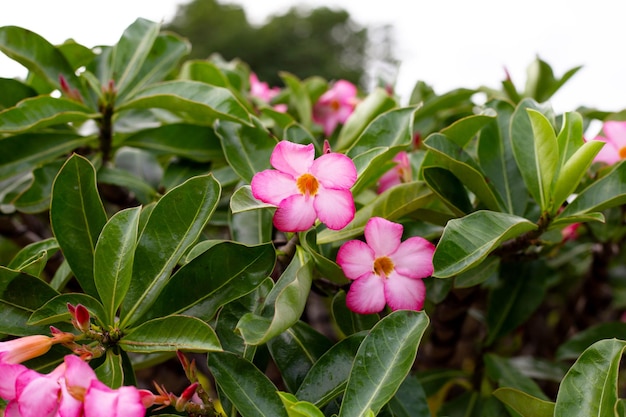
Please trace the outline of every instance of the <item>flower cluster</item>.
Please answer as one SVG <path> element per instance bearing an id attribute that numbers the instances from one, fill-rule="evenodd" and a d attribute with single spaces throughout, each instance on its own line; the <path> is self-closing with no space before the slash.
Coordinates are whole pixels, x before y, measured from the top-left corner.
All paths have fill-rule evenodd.
<path id="1" fill-rule="evenodd" d="M 338 124 L 343 124 L 353 112 L 358 102 L 357 97 L 357 89 L 355 85 L 345 80 L 337 80 L 332 87 L 321 96 L 315 104 L 313 110 L 313 120 L 323 127 L 324 134 L 328 137 L 333 133 Z"/>
<path id="2" fill-rule="evenodd" d="M 255 73 L 250 73 L 249 79 L 250 87 L 250 96 L 257 99 L 263 103 L 270 104 L 271 102 L 281 91 L 279 87 L 270 88 L 268 83 L 260 81 Z M 287 106 L 284 104 L 276 104 L 273 108 L 277 111 L 283 113 L 287 111 Z"/>

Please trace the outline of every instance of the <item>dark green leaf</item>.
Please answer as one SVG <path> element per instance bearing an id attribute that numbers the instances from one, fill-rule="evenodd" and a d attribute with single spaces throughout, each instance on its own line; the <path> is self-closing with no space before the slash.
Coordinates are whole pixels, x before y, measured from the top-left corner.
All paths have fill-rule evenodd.
<path id="1" fill-rule="evenodd" d="M 60 246 L 64 256 L 85 293 L 97 297 L 97 292 L 94 281 L 93 269 L 94 261 L 94 252 L 97 239 L 107 220 L 106 214 L 97 190 L 95 169 L 87 159 L 78 155 L 73 155 L 68 159 L 59 172 L 53 184 L 50 212 L 52 230 Z"/>
<path id="2" fill-rule="evenodd" d="M 129 330 L 123 336 L 119 342 L 120 347 L 128 352 L 145 352 L 145 353 L 180 350 L 197 352 L 222 351 L 220 343 L 213 329 L 203 321 L 194 317 L 177 315 L 172 315 L 147 321 L 135 328 Z"/>
<path id="3" fill-rule="evenodd" d="M 40 213 L 48 210 L 50 206 L 50 200 L 52 189 L 52 185 L 57 174 L 65 161 L 56 160 L 33 170 L 33 178 L 30 187 L 20 194 L 13 202 L 17 210 L 23 213 Z M 2 142 L 0 142 L 0 148 L 2 148 Z"/>
<path id="4" fill-rule="evenodd" d="M 338 327 L 338 330 L 345 336 L 349 336 L 365 330 L 370 330 L 380 320 L 380 316 L 377 314 L 367 314 L 367 315 L 355 313 L 348 309 L 346 303 L 346 293 L 343 291 L 339 291 L 332 300 L 332 304 L 331 313 L 335 323 Z"/>
<path id="5" fill-rule="evenodd" d="M 418 379 L 414 376 L 408 376 L 400 386 L 397 393 L 390 401 L 388 405 L 393 417 L 429 417 L 431 414 L 428 405 L 426 394 Z"/>
<path id="6" fill-rule="evenodd" d="M 527 393 L 513 388 L 503 387 L 494 391 L 493 395 L 505 404 L 512 408 L 523 417 L 553 417 L 554 415 L 555 403 L 534 397 Z"/>
<path id="7" fill-rule="evenodd" d="M 95 370 L 97 378 L 111 388 L 116 389 L 123 385 L 124 381 L 124 373 L 122 361 L 122 355 L 115 353 L 113 349 L 107 349 L 106 352 L 104 362 L 98 367 Z"/>
<path id="8" fill-rule="evenodd" d="M 92 317 L 97 320 L 99 325 L 105 323 L 106 314 L 100 301 L 88 295 L 80 293 L 65 293 L 56 296 L 48 301 L 33 312 L 28 321 L 28 325 L 42 325 L 58 323 L 64 321 L 69 322 L 71 318 L 67 306 L 68 303 L 75 306 L 81 304 L 86 307 Z"/>
<path id="9" fill-rule="evenodd" d="M 461 181 L 456 176 L 446 169 L 433 166 L 429 167 L 425 167 L 422 172 L 425 181 L 433 192 L 438 195 L 450 210 L 457 216 L 463 216 L 474 210 L 468 195 Z"/>
<path id="10" fill-rule="evenodd" d="M 211 352 L 208 358 L 208 366 L 218 385 L 237 409 L 242 417 L 288 417 L 285 409 L 277 393 L 277 389 L 263 373 L 250 362 L 229 352 Z"/>
<path id="11" fill-rule="evenodd" d="M 577 358 L 589 347 L 593 344 L 603 339 L 617 338 L 622 340 L 626 340 L 626 323 L 622 322 L 609 322 L 596 325 L 577 333 L 564 343 L 557 349 L 556 356 L 556 360 L 568 360 Z"/>
<path id="12" fill-rule="evenodd" d="M 21 100 L 37 95 L 37 92 L 29 86 L 16 79 L 0 78 L 0 89 L 3 93 L 0 97 L 0 111 L 14 106 Z"/>
<path id="13" fill-rule="evenodd" d="M 488 354 L 484 356 L 487 375 L 501 387 L 506 387 L 518 389 L 528 394 L 544 400 L 548 400 L 548 398 L 534 381 L 520 372 L 513 366 L 509 363 L 508 359 L 492 354 Z"/>

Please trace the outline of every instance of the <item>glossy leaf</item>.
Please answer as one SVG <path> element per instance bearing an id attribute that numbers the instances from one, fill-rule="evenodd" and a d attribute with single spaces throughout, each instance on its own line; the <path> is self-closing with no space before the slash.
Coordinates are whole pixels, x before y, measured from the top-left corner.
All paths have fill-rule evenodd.
<path id="1" fill-rule="evenodd" d="M 486 354 L 484 357 L 486 374 L 501 387 L 508 387 L 521 390 L 529 395 L 532 395 L 543 400 L 548 400 L 548 398 L 537 384 L 530 378 L 524 375 L 509 363 L 509 359 L 492 354 Z"/>
<path id="2" fill-rule="evenodd" d="M 390 415 L 394 417 L 428 417 L 431 415 L 425 392 L 419 381 L 415 376 L 409 375 L 400 386 L 395 396 L 390 401 L 387 406 L 390 411 Z"/>
<path id="3" fill-rule="evenodd" d="M 118 107 L 118 111 L 130 109 L 139 109 L 162 108 L 184 116 L 187 121 L 202 125 L 212 125 L 216 119 L 228 120 L 248 125 L 252 124 L 247 110 L 228 89 L 209 85 L 198 81 L 168 81 L 147 86 L 139 91 Z"/>
<path id="4" fill-rule="evenodd" d="M 318 233 L 317 241 L 318 245 L 353 238 L 362 234 L 367 222 L 371 217 L 378 216 L 393 221 L 413 212 L 425 206 L 433 200 L 434 195 L 424 182 L 418 181 L 401 184 L 393 187 L 380 194 L 371 202 L 357 211 L 353 220 L 344 228 L 340 230 L 336 230 L 324 229 Z"/>
<path id="5" fill-rule="evenodd" d="M 597 342 L 584 351 L 565 376 L 561 382 L 557 396 L 554 417 L 585 416 L 615 416 L 615 408 L 618 401 L 617 390 L 619 365 L 623 352 L 626 347 L 626 342 L 615 339 L 606 339 Z"/>
<path id="6" fill-rule="evenodd" d="M 21 64 L 38 76 L 47 84 L 48 88 L 46 92 L 56 89 L 60 89 L 59 77 L 62 75 L 66 80 L 71 88 L 79 89 L 84 99 L 86 96 L 86 91 L 75 74 L 73 69 L 63 54 L 55 47 L 41 36 L 31 31 L 15 26 L 5 26 L 0 28 L 0 50 L 9 57 Z"/>
<path id="7" fill-rule="evenodd" d="M 52 185 L 57 174 L 65 161 L 57 160 L 43 165 L 33 171 L 33 177 L 30 186 L 13 200 L 13 204 L 19 212 L 26 213 L 40 213 L 48 210 L 50 206 L 50 200 L 52 189 Z M 0 142 L 0 149 L 2 146 L 2 142 Z"/>
<path id="8" fill-rule="evenodd" d="M 340 341 L 334 345 L 316 361 L 308 372 L 295 394 L 297 398 L 313 403 L 319 407 L 322 407 L 341 394 L 345 389 L 351 371 L 354 358 L 365 336 L 365 332 L 352 335 Z"/>
<path id="9" fill-rule="evenodd" d="M 622 322 L 609 322 L 598 324 L 581 331 L 573 336 L 558 348 L 555 355 L 557 360 L 568 360 L 577 358 L 588 348 L 593 344 L 603 339 L 617 338 L 621 340 L 626 340 L 626 323 Z"/>
<path id="10" fill-rule="evenodd" d="M 470 213 L 473 209 L 470 199 L 461 181 L 449 171 L 446 169 L 433 166 L 423 168 L 422 174 L 429 187 L 446 205 L 456 216 L 463 216 Z"/>
<path id="11" fill-rule="evenodd" d="M 523 216 L 527 205 L 528 193 L 525 187 L 513 154 L 511 139 L 510 122 L 515 108 L 510 103 L 503 101 L 494 101 L 486 104 L 497 112 L 496 120 L 484 126 L 479 133 L 478 148 L 478 159 L 481 169 L 502 198 L 507 213 Z"/>
<path id="12" fill-rule="evenodd" d="M 183 64 L 180 70 L 179 77 L 181 79 L 197 81 L 226 88 L 229 87 L 229 83 L 228 79 L 215 63 L 204 60 L 186 60 Z"/>
<path id="13" fill-rule="evenodd" d="M 344 285 L 350 282 L 345 276 L 340 266 L 329 258 L 317 244 L 317 236 L 316 229 L 312 228 L 300 235 L 300 243 L 305 250 L 312 256 L 316 268 L 323 277 L 339 285 Z"/>
<path id="14" fill-rule="evenodd" d="M 142 352 L 147 353 L 168 351 L 172 352 L 180 350 L 197 352 L 222 351 L 220 343 L 213 329 L 201 320 L 190 316 L 172 315 L 147 321 L 127 331 L 119 341 L 120 348 L 128 352 Z"/>
<path id="15" fill-rule="evenodd" d="M 379 115 L 367 126 L 363 132 L 350 147 L 345 153 L 352 159 L 359 155 L 376 147 L 409 146 L 413 141 L 412 123 L 416 107 L 404 107 L 406 108 L 393 109 Z"/>
<path id="16" fill-rule="evenodd" d="M 216 129 L 216 132 L 220 139 L 225 157 L 229 164 L 242 179 L 248 183 L 250 183 L 254 175 L 262 170 L 271 168 L 270 163 L 270 157 L 273 151 L 276 146 L 277 142 L 260 123 L 259 119 L 253 119 L 254 126 L 247 126 L 235 123 L 224 121 L 220 122 Z"/>
<path id="17" fill-rule="evenodd" d="M 290 91 L 294 101 L 294 106 L 298 115 L 298 118 L 300 122 L 305 128 L 310 129 L 312 124 L 312 112 L 313 104 L 310 99 L 307 91 L 302 81 L 292 74 L 282 71 L 280 75 L 285 85 Z"/>
<path id="18" fill-rule="evenodd" d="M 339 414 L 339 417 L 361 416 L 371 410 L 376 414 L 394 395 L 407 375 L 415 359 L 420 341 L 429 321 L 425 313 L 405 310 L 399 310 L 388 315 L 377 324 L 366 337 L 359 349 L 354 361 Z"/>
<path id="19" fill-rule="evenodd" d="M 332 300 L 331 313 L 339 331 L 345 336 L 349 336 L 365 330 L 370 330 L 380 319 L 379 314 L 361 314 L 355 313 L 348 309 L 346 302 L 346 293 L 343 291 L 339 291 Z"/>
<path id="20" fill-rule="evenodd" d="M 213 352 L 208 355 L 208 366 L 217 384 L 223 391 L 242 417 L 289 417 L 277 392 L 277 388 L 272 383 L 257 367 L 245 359 L 228 352 Z"/>
<path id="21" fill-rule="evenodd" d="M 150 52 L 160 29 L 160 24 L 142 18 L 138 18 L 126 29 L 117 44 L 112 49 L 111 54 L 110 75 L 105 79 L 101 80 L 104 84 L 110 80 L 114 80 L 117 93 L 118 99 L 122 99 L 130 87 L 133 80 L 139 72 Z"/>
<path id="22" fill-rule="evenodd" d="M 454 288 L 467 288 L 479 285 L 488 280 L 498 273 L 500 265 L 500 258 L 496 257 L 491 257 L 482 262 L 477 266 L 459 274 L 455 277 Z"/>
<path id="23" fill-rule="evenodd" d="M 186 124 L 170 124 L 151 129 L 144 129 L 126 138 L 123 143 L 124 145 L 148 150 L 157 155 L 165 155 L 178 156 L 200 162 L 206 162 L 220 160 L 224 159 L 219 139 L 211 127 Z"/>
<path id="24" fill-rule="evenodd" d="M 33 259 L 38 258 L 43 253 L 50 253 L 52 256 L 59 248 L 58 244 L 54 238 L 48 238 L 29 244 L 21 249 L 6 266 L 10 269 L 17 271 L 19 271 L 27 265 L 31 263 Z"/>
<path id="25" fill-rule="evenodd" d="M 465 147 L 472 138 L 486 125 L 494 120 L 494 116 L 483 114 L 478 114 L 476 115 L 471 115 L 458 120 L 441 130 L 441 133 L 456 143 L 460 147 Z"/>
<path id="26" fill-rule="evenodd" d="M 62 250 L 64 256 L 85 293 L 97 297 L 97 292 L 94 281 L 93 271 L 95 246 L 98 237 L 107 220 L 106 214 L 97 190 L 95 169 L 88 160 L 81 156 L 73 155 L 68 159 L 59 172 L 53 184 L 51 200 L 50 215 L 53 233 Z"/>
<path id="27" fill-rule="evenodd" d="M 242 243 L 252 245 L 264 243 L 272 241 L 273 229 L 272 217 L 273 215 L 273 210 L 255 210 L 251 211 L 242 212 L 229 216 L 229 226 L 232 239 Z"/>
<path id="28" fill-rule="evenodd" d="M 291 262 L 279 279 L 265 301 L 262 313 L 260 315 L 249 313 L 243 316 L 237 325 L 236 331 L 240 332 L 247 344 L 254 345 L 260 345 L 280 334 L 298 321 L 304 309 L 309 293 L 312 281 L 312 257 L 302 249 L 298 247 L 295 255 Z"/>
<path id="29" fill-rule="evenodd" d="M 0 140 L 0 180 L 11 177 L 18 174 L 31 171 L 37 167 L 54 160 L 59 157 L 65 155 L 82 146 L 88 145 L 89 143 L 94 141 L 95 137 L 85 137 L 70 133 L 25 133 Z"/>
<path id="30" fill-rule="evenodd" d="M 620 162 L 606 175 L 600 179 L 592 183 L 578 194 L 578 195 L 563 211 L 556 219 L 557 222 L 568 218 L 602 211 L 608 208 L 620 205 L 626 203 L 626 162 Z"/>
<path id="31" fill-rule="evenodd" d="M 104 362 L 94 370 L 98 379 L 112 389 L 116 389 L 123 385 L 124 381 L 124 374 L 122 356 L 114 351 L 113 349 L 107 349 L 105 355 Z"/>
<path id="32" fill-rule="evenodd" d="M 130 285 L 132 277 L 135 246 L 137 241 L 139 217 L 141 211 L 140 207 L 122 210 L 114 214 L 104 226 L 96 244 L 94 259 L 94 272 L 95 284 L 105 309 L 107 323 L 113 325 L 117 311 L 123 300 Z"/>
<path id="33" fill-rule="evenodd" d="M 537 228 L 535 224 L 523 218 L 507 214 L 488 211 L 478 211 L 462 218 L 449 221 L 437 246 L 433 259 L 435 271 L 433 275 L 440 278 L 447 278 L 465 271 L 477 265 L 485 259 L 487 255 L 505 241 Z"/>
<path id="34" fill-rule="evenodd" d="M 83 105 L 71 100 L 46 96 L 38 96 L 23 100 L 14 107 L 5 110 L 0 113 L 0 133 L 22 133 L 31 130 L 40 129 L 44 127 L 70 123 L 79 123 L 89 119 L 95 118 L 99 115 Z"/>
<path id="35" fill-rule="evenodd" d="M 144 319 L 164 316 L 177 313 L 182 313 L 200 318 L 206 321 L 212 319 L 219 307 L 252 291 L 262 283 L 266 277 L 270 275 L 274 266 L 276 256 L 273 245 L 269 243 L 253 246 L 248 246 L 234 242 L 223 241 L 217 243 L 179 268 L 169 280 L 150 310 L 144 315 Z"/>
<path id="36" fill-rule="evenodd" d="M 291 392 L 296 392 L 310 369 L 327 350 L 332 346 L 332 342 L 325 336 L 320 333 L 304 322 L 300 321 L 293 326 L 274 338 L 268 341 L 268 348 L 274 362 L 277 366 L 287 389 Z"/>
<path id="37" fill-rule="evenodd" d="M 98 172 L 98 182 L 101 184 L 106 184 L 118 186 L 131 191 L 139 202 L 146 205 L 157 199 L 157 191 L 142 179 L 132 173 L 122 169 L 103 167 Z"/>
<path id="38" fill-rule="evenodd" d="M 505 404 L 513 409 L 523 417 L 553 417 L 554 415 L 555 403 L 547 400 L 537 398 L 523 391 L 517 389 L 506 387 L 499 388 L 493 392 L 493 395 Z"/>
<path id="39" fill-rule="evenodd" d="M 92 317 L 96 319 L 99 325 L 103 324 L 106 317 L 105 311 L 100 301 L 95 298 L 85 294 L 79 293 L 63 293 L 52 298 L 33 312 L 28 321 L 29 325 L 42 325 L 58 323 L 65 321 L 69 322 L 71 318 L 67 306 L 68 302 L 74 306 L 81 304 L 86 307 Z"/>
<path id="40" fill-rule="evenodd" d="M 424 142 L 424 146 L 426 146 L 433 155 L 434 162 L 432 165 L 446 169 L 460 179 L 464 185 L 476 195 L 482 204 L 492 210 L 499 211 L 504 209 L 504 204 L 501 198 L 489 184 L 477 163 L 466 152 L 450 139 L 440 133 L 430 134 Z M 431 165 L 424 164 L 424 168 Z"/>
<path id="41" fill-rule="evenodd" d="M 0 333 L 5 333 L 18 336 L 22 336 L 34 334 L 46 334 L 50 330 L 45 326 L 33 325 L 31 326 L 27 325 L 29 316 L 37 309 L 43 305 L 49 300 L 58 295 L 58 292 L 43 281 L 35 277 L 0 266 L 0 310 L 3 312 L 0 315 Z"/>
<path id="42" fill-rule="evenodd" d="M 357 105 L 354 111 L 346 121 L 345 125 L 341 129 L 337 141 L 333 146 L 333 151 L 342 151 L 351 147 L 357 140 L 365 130 L 368 125 L 377 117 L 386 111 L 390 110 L 396 106 L 395 100 L 392 99 L 387 92 L 380 88 L 372 92 L 362 101 Z"/>
<path id="43" fill-rule="evenodd" d="M 210 175 L 191 178 L 181 185 L 171 190 L 160 199 L 153 209 L 147 222 L 140 235 L 135 252 L 135 260 L 133 268 L 133 276 L 128 294 L 122 305 L 122 326 L 129 325 L 135 322 L 149 310 L 166 284 L 173 269 L 184 253 L 196 242 L 218 203 L 221 191 L 219 183 Z"/>
<path id="44" fill-rule="evenodd" d="M 4 92 L 0 98 L 0 111 L 15 106 L 20 101 L 26 98 L 32 97 L 37 95 L 37 92 L 31 87 L 17 79 L 0 78 L 0 91 Z"/>
<path id="45" fill-rule="evenodd" d="M 583 136 L 583 123 L 582 116 L 576 112 L 567 112 L 563 114 L 563 119 L 562 126 L 557 138 L 559 149 L 560 162 L 559 166 L 561 170 L 567 161 L 583 146 L 585 142 Z"/>
<path id="46" fill-rule="evenodd" d="M 230 208 L 232 213 L 235 214 L 247 211 L 266 208 L 275 208 L 276 206 L 270 204 L 264 203 L 256 199 L 252 194 L 250 185 L 244 185 L 235 190 L 230 200 Z"/>

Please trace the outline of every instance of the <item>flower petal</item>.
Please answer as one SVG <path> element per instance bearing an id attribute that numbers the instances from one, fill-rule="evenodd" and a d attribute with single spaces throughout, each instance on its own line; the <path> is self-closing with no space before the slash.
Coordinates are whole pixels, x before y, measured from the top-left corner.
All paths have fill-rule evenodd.
<path id="1" fill-rule="evenodd" d="M 337 153 L 329 153 L 323 155 L 314 161 L 310 169 L 311 174 L 313 174 L 324 187 L 328 189 L 350 189 L 356 181 L 357 177 L 357 172 L 353 161 L 345 155 Z"/>
<path id="2" fill-rule="evenodd" d="M 275 170 L 264 170 L 254 175 L 251 184 L 251 189 L 253 196 L 262 202 L 278 206 L 281 201 L 292 195 L 300 193 L 297 188 L 295 179 L 289 175 Z"/>
<path id="3" fill-rule="evenodd" d="M 18 399 L 20 414 L 24 417 L 35 417 L 54 416 L 58 408 L 58 402 L 60 387 L 57 379 L 44 376 L 34 379 L 24 387 L 19 394 Z"/>
<path id="4" fill-rule="evenodd" d="M 365 227 L 364 233 L 367 243 L 374 251 L 376 257 L 387 256 L 396 251 L 400 244 L 403 231 L 403 226 L 400 224 L 392 222 L 380 217 L 374 217 L 370 219 Z"/>
<path id="5" fill-rule="evenodd" d="M 413 310 L 417 311 L 422 309 L 426 294 L 426 289 L 422 279 L 414 279 L 401 275 L 394 270 L 384 282 L 384 292 L 386 301 L 392 310 Z"/>
<path id="6" fill-rule="evenodd" d="M 20 364 L 16 364 L 0 363 L 0 375 L 3 375 L 0 379 L 0 398 L 7 400 L 13 400 L 16 396 L 16 381 L 22 373 L 30 371 L 26 367 Z"/>
<path id="7" fill-rule="evenodd" d="M 92 384 L 87 393 L 85 399 L 85 417 L 118 417 L 122 416 L 129 417 L 137 417 L 145 415 L 145 408 L 141 402 L 141 398 L 137 389 L 131 386 L 123 386 L 115 390 L 110 389 L 105 385 L 96 380 Z"/>
<path id="8" fill-rule="evenodd" d="M 373 272 L 374 254 L 373 250 L 364 242 L 357 240 L 352 240 L 343 244 L 338 251 L 336 260 L 342 269 L 347 278 L 354 280 L 362 276 Z"/>
<path id="9" fill-rule="evenodd" d="M 353 197 L 349 190 L 343 190 L 325 189 L 322 186 L 315 197 L 314 202 L 315 211 L 321 222 L 325 224 L 329 229 L 336 230 L 342 229 L 354 218 L 355 212 L 355 207 Z"/>
<path id="10" fill-rule="evenodd" d="M 597 136 L 594 140 L 605 142 L 605 144 L 596 155 L 594 159 L 595 162 L 603 162 L 609 165 L 612 165 L 620 160 L 619 151 L 614 143 L 601 136 Z"/>
<path id="11" fill-rule="evenodd" d="M 65 376 L 66 385 L 70 387 L 81 387 L 87 390 L 92 380 L 98 379 L 92 368 L 86 362 L 75 355 L 67 355 L 63 358 L 66 365 Z"/>
<path id="12" fill-rule="evenodd" d="M 316 220 L 317 216 L 313 203 L 314 199 L 306 197 L 300 194 L 296 194 L 287 198 L 280 203 L 277 210 L 274 215 L 273 222 L 276 228 L 284 232 L 294 232 L 305 231 L 312 227 Z"/>
<path id="13" fill-rule="evenodd" d="M 270 158 L 270 162 L 273 167 L 280 171 L 290 175 L 295 178 L 308 171 L 314 161 L 315 155 L 315 150 L 313 144 L 303 145 L 287 141 L 281 141 L 275 147 Z"/>
<path id="14" fill-rule="evenodd" d="M 603 125 L 603 130 L 606 135 L 607 141 L 613 143 L 617 149 L 621 148 L 626 147 L 626 122 L 618 121 L 606 121 Z"/>
<path id="15" fill-rule="evenodd" d="M 383 310 L 385 306 L 384 283 L 380 277 L 372 273 L 373 274 L 365 275 L 352 282 L 346 297 L 346 303 L 349 309 L 360 314 L 370 314 L 377 313 Z"/>
<path id="16" fill-rule="evenodd" d="M 424 278 L 432 275 L 433 271 L 433 262 L 432 262 L 435 246 L 427 240 L 420 237 L 411 237 L 400 244 L 397 250 L 390 255 L 396 270 L 399 274 L 412 278 Z"/>

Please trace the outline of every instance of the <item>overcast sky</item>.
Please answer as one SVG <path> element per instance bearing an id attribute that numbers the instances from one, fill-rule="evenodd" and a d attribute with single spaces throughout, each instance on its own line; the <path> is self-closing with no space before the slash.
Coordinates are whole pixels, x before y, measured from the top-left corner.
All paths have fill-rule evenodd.
<path id="1" fill-rule="evenodd" d="M 626 28 L 624 21 L 626 3 L 619 0 L 537 0 L 512 1 L 494 0 L 305 0 L 233 0 L 229 2 L 243 5 L 250 21 L 261 24 L 269 15 L 282 13 L 292 6 L 299 4 L 315 7 L 325 6 L 346 9 L 355 21 L 364 25 L 393 24 L 397 48 L 396 54 L 402 61 L 396 84 L 398 93 L 406 100 L 416 81 L 422 80 L 434 86 L 439 94 L 458 87 L 476 87 L 483 85 L 498 88 L 506 67 L 517 85 L 524 86 L 526 68 L 536 55 L 550 63 L 558 76 L 574 66 L 583 65 L 582 69 L 551 102 L 558 112 L 570 111 L 581 105 L 616 111 L 626 108 L 626 55 L 624 51 Z M 70 37 L 87 46 L 115 44 L 125 28 L 138 17 L 159 21 L 171 19 L 180 0 L 111 0 L 98 2 L 90 0 L 4 0 L 0 12 L 0 26 L 17 25 L 35 31 L 53 43 L 60 43 Z M 22 68 L 0 53 L 0 77 L 13 77 L 23 74 Z"/>

